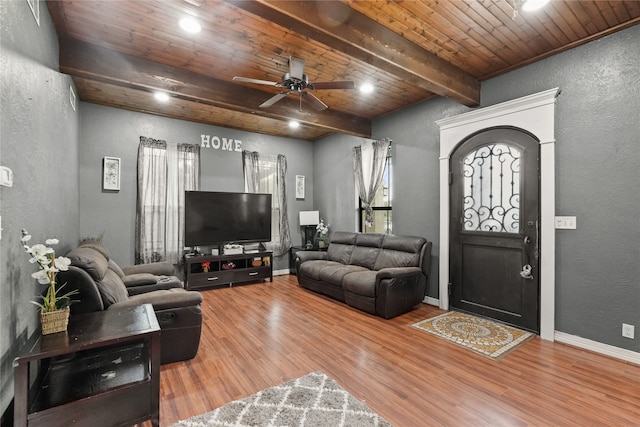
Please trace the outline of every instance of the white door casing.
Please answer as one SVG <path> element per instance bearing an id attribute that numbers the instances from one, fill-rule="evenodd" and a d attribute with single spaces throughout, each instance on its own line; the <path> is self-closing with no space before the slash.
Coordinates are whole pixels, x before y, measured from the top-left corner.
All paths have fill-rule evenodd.
<path id="1" fill-rule="evenodd" d="M 448 311 L 449 305 L 448 287 L 449 281 L 449 221 L 450 199 L 449 186 L 450 156 L 458 144 L 468 136 L 483 129 L 498 126 L 511 126 L 528 131 L 538 138 L 540 145 L 540 335 L 542 339 L 553 341 L 555 326 L 555 230 L 554 226 L 555 206 L 555 101 L 560 91 L 559 87 L 538 93 L 437 121 L 440 129 L 440 228 L 439 273 L 439 307 Z"/>

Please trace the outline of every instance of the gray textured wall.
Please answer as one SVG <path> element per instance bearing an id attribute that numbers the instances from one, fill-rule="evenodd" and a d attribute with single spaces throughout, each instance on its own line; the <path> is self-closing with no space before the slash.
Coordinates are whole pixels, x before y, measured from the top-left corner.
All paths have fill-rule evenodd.
<path id="1" fill-rule="evenodd" d="M 20 244 L 20 230 L 25 227 L 33 236 L 33 243 L 43 243 L 46 238 L 59 237 L 58 253 L 65 253 L 78 239 L 78 203 L 77 138 L 78 116 L 69 103 L 69 88 L 72 83 L 70 77 L 58 73 L 58 51 L 57 38 L 44 3 L 40 3 L 40 27 L 36 24 L 27 2 L 20 0 L 2 0 L 0 7 L 0 164 L 12 168 L 14 175 L 13 187 L 0 187 L 0 214 L 2 218 L 2 238 L 0 246 L 0 413 L 4 412 L 13 395 L 13 359 L 18 348 L 38 325 L 36 308 L 29 302 L 44 289 L 29 276 L 36 270 Z"/>
<path id="2" fill-rule="evenodd" d="M 104 241 L 116 262 L 124 266 L 134 264 L 136 194 L 137 190 L 136 161 L 140 135 L 175 143 L 201 144 L 201 134 L 241 140 L 243 148 L 271 155 L 283 154 L 287 157 L 288 169 L 287 179 L 289 191 L 288 196 L 290 230 L 293 244 L 301 244 L 298 211 L 312 209 L 314 189 L 312 177 L 313 166 L 312 143 L 307 141 L 269 136 L 155 116 L 81 102 L 80 147 L 79 161 L 80 173 L 80 236 L 94 236 L 104 233 Z M 241 152 L 201 148 L 201 189 L 208 191 L 244 191 Z M 104 156 L 121 157 L 121 191 L 102 191 L 102 160 Z M 300 201 L 295 198 L 295 175 L 306 175 L 306 198 Z M 275 270 L 288 268 L 288 257 L 278 257 L 273 264 Z"/>
<path id="3" fill-rule="evenodd" d="M 556 127 L 556 214 L 577 216 L 577 230 L 556 230 L 556 330 L 635 351 L 640 351 L 640 264 L 640 130 L 640 25 L 631 28 L 486 82 L 482 87 L 483 103 L 492 104 L 548 88 L 560 87 L 562 92 L 557 100 Z M 636 325 L 636 340 L 621 337 L 622 322 Z"/>
<path id="4" fill-rule="evenodd" d="M 560 86 L 562 92 L 557 101 L 556 128 L 556 215 L 577 215 L 577 229 L 556 231 L 556 330 L 614 346 L 636 351 L 640 350 L 640 340 L 621 338 L 621 322 L 640 326 L 640 180 L 640 114 L 640 25 L 631 28 L 482 83 L 481 98 L 483 107 Z M 394 233 L 423 235 L 435 242 L 433 262 L 436 269 L 429 284 L 429 296 L 438 297 L 437 267 L 439 244 L 439 130 L 435 120 L 456 115 L 470 110 L 445 99 L 435 99 L 376 120 L 373 129 L 373 138 L 393 138 L 395 149 L 394 205 Z M 355 228 L 352 176 L 350 163 L 351 147 L 358 144 L 357 139 L 340 135 L 325 138 L 314 146 L 316 181 L 315 205 L 343 229 Z"/>

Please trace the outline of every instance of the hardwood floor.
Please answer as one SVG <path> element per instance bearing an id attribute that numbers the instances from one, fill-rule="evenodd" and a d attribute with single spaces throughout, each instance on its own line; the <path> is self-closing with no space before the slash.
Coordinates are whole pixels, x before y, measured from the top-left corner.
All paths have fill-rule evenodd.
<path id="1" fill-rule="evenodd" d="M 169 426 L 181 419 L 209 411 L 230 401 L 248 396 L 266 388 L 320 369 L 397 427 L 410 426 L 640 426 L 640 367 L 561 344 L 544 341 L 537 337 L 497 362 L 410 327 L 412 323 L 442 313 L 438 308 L 424 304 L 418 309 L 390 320 L 369 315 L 299 287 L 294 276 L 277 276 L 272 283 L 256 284 L 204 291 L 202 340 L 197 356 L 192 360 L 163 366 L 161 370 L 161 426 Z"/>

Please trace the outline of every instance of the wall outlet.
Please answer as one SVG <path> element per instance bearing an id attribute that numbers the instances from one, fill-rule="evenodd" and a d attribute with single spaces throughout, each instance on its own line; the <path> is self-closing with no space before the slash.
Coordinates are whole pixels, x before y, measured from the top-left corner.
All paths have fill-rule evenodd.
<path id="1" fill-rule="evenodd" d="M 623 323 L 622 326 L 622 336 L 627 338 L 634 339 L 634 335 L 635 329 L 634 325 L 627 324 Z"/>

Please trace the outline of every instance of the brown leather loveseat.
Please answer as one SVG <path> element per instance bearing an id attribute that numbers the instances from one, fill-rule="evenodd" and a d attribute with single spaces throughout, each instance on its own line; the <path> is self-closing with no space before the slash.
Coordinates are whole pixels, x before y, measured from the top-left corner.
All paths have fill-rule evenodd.
<path id="1" fill-rule="evenodd" d="M 391 235 L 372 233 L 360 233 L 335 231 L 332 235 L 327 252 L 315 251 L 297 251 L 296 268 L 298 281 L 301 286 L 331 297 L 363 311 L 389 319 L 409 311 L 422 302 L 426 291 L 426 285 L 430 270 L 431 243 L 421 237 Z"/>
<path id="2" fill-rule="evenodd" d="M 71 315 L 79 314 L 142 304 L 152 304 L 161 330 L 161 364 L 190 359 L 196 356 L 200 341 L 202 320 L 201 304 L 203 296 L 198 292 L 185 290 L 181 281 L 171 274 L 173 266 L 167 263 L 157 263 L 121 268 L 110 258 L 109 252 L 100 241 L 85 241 L 66 255 L 72 261 L 68 271 L 59 271 L 57 278 L 58 283 L 65 284 L 64 291 L 77 289 L 79 293 L 73 297 L 77 302 L 71 305 Z"/>

